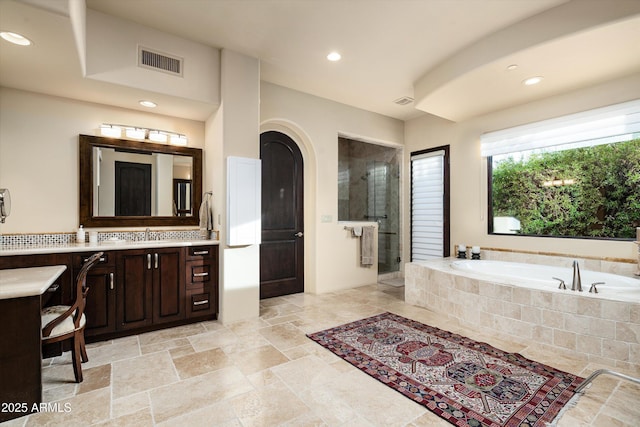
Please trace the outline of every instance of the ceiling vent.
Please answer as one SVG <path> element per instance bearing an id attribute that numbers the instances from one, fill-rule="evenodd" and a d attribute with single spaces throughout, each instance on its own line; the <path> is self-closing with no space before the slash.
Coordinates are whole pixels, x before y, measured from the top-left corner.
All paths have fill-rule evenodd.
<path id="1" fill-rule="evenodd" d="M 183 58 L 173 56 L 141 46 L 138 46 L 138 66 L 144 68 L 156 70 L 177 76 L 183 76 Z"/>
<path id="2" fill-rule="evenodd" d="M 396 99 L 394 102 L 395 103 L 402 106 L 407 105 L 413 102 L 414 102 L 414 98 L 407 96 Z"/>

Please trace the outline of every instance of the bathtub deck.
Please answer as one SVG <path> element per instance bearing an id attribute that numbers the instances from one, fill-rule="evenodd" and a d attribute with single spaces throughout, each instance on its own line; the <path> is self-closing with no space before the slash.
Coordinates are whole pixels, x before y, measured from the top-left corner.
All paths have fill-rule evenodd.
<path id="1" fill-rule="evenodd" d="M 407 264 L 405 268 L 405 302 L 426 308 L 455 320 L 461 324 L 510 340 L 523 340 L 536 343 L 543 348 L 611 367 L 640 372 L 640 303 L 614 301 L 590 297 L 576 292 L 558 292 L 554 290 L 531 289 L 488 281 L 452 270 L 448 264 L 453 260 L 443 260 Z"/>

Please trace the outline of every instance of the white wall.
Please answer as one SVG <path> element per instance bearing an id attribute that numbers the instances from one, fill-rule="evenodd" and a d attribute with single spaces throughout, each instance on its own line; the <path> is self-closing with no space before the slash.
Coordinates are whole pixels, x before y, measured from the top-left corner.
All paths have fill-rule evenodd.
<path id="1" fill-rule="evenodd" d="M 0 233 L 26 233 L 73 232 L 78 226 L 78 134 L 96 135 L 101 123 L 120 123 L 152 128 L 172 130 L 186 135 L 191 147 L 202 148 L 204 144 L 204 122 L 182 119 L 33 93 L 2 87 L 0 93 L 0 187 L 10 189 L 12 198 L 12 212 L 5 224 L 0 224 Z"/>
<path id="2" fill-rule="evenodd" d="M 207 120 L 205 162 L 209 171 L 205 178 L 205 191 L 213 190 L 215 223 L 220 216 L 220 221 L 217 228 L 220 232 L 220 320 L 226 323 L 259 317 L 260 264 L 259 244 L 240 247 L 229 247 L 224 244 L 227 238 L 224 234 L 226 219 L 226 159 L 230 156 L 248 157 L 256 159 L 260 158 L 259 143 L 259 107 L 260 73 L 258 60 L 229 50 L 223 50 L 221 57 L 221 89 L 222 101 L 221 106 L 214 115 Z"/>
<path id="3" fill-rule="evenodd" d="M 417 118 L 405 123 L 405 170 L 408 170 L 410 152 L 448 144 L 451 148 L 451 237 L 452 251 L 456 244 L 479 245 L 485 247 L 556 253 L 581 256 L 635 259 L 637 248 L 633 243 L 597 240 L 545 238 L 489 235 L 487 231 L 487 190 L 486 161 L 480 157 L 480 135 L 485 132 L 502 129 L 630 100 L 640 98 L 640 75 L 635 75 L 566 94 L 548 98 L 513 108 L 455 123 L 432 116 Z M 408 181 L 404 184 L 405 208 L 404 245 L 409 249 L 409 200 L 410 188 Z"/>
<path id="4" fill-rule="evenodd" d="M 260 97 L 260 107 L 261 131 L 276 130 L 288 135 L 301 147 L 304 163 L 305 197 L 305 288 L 307 292 L 323 293 L 377 282 L 377 264 L 367 268 L 359 266 L 359 240 L 351 237 L 349 231 L 344 229 L 345 223 L 338 223 L 338 135 L 343 134 L 371 141 L 399 145 L 403 143 L 403 122 L 398 120 L 268 83 L 262 82 Z"/>

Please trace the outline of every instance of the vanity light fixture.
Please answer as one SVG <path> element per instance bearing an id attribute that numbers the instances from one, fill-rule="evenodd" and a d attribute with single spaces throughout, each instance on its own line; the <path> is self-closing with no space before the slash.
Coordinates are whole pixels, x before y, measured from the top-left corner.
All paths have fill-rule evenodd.
<path id="1" fill-rule="evenodd" d="M 142 128 L 128 127 L 125 130 L 125 134 L 128 138 L 137 139 L 145 139 L 146 135 L 146 129 Z"/>
<path id="2" fill-rule="evenodd" d="M 543 77 L 541 76 L 536 76 L 532 77 L 525 79 L 522 83 L 527 86 L 535 85 L 539 83 L 543 80 Z"/>
<path id="3" fill-rule="evenodd" d="M 170 137 L 170 143 L 173 145 L 182 146 L 186 146 L 187 144 L 187 139 L 185 135 L 177 134 L 171 134 Z"/>
<path id="4" fill-rule="evenodd" d="M 28 46 L 32 44 L 32 41 L 26 37 L 20 34 L 12 32 L 6 31 L 1 31 L 0 35 L 3 39 L 14 44 L 22 46 Z"/>
<path id="5" fill-rule="evenodd" d="M 100 127 L 100 135 L 115 138 L 120 138 L 122 134 L 122 130 L 120 126 L 116 125 L 106 124 L 102 124 Z"/>
<path id="6" fill-rule="evenodd" d="M 100 135 L 113 138 L 122 138 L 124 129 L 124 135 L 126 138 L 140 140 L 147 140 L 160 143 L 167 143 L 168 140 L 172 145 L 181 146 L 188 146 L 188 140 L 186 135 L 171 131 L 167 131 L 156 129 L 145 128 L 128 125 L 118 124 L 110 124 L 106 123 L 101 125 L 100 126 Z"/>
<path id="7" fill-rule="evenodd" d="M 330 61 L 335 62 L 339 61 L 341 59 L 341 55 L 340 53 L 333 51 L 335 52 L 332 52 L 327 55 L 327 59 Z"/>
<path id="8" fill-rule="evenodd" d="M 155 102 L 147 100 L 140 100 L 139 103 L 141 105 L 148 108 L 154 108 L 158 105 Z"/>
<path id="9" fill-rule="evenodd" d="M 167 142 L 167 134 L 161 131 L 157 130 L 150 130 L 149 132 L 148 139 L 155 142 L 160 142 L 164 143 Z"/>

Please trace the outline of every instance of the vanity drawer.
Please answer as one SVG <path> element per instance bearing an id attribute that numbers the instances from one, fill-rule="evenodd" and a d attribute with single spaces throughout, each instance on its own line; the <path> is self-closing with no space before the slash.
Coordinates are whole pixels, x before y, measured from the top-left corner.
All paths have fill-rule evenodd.
<path id="1" fill-rule="evenodd" d="M 211 259 L 217 250 L 217 246 L 191 246 L 187 248 L 187 260 L 198 260 Z"/>
<path id="2" fill-rule="evenodd" d="M 88 252 L 86 253 L 82 253 L 74 254 L 73 259 L 73 267 L 77 269 L 81 269 L 84 264 L 95 252 Z M 107 251 L 105 251 L 98 261 L 94 266 L 94 268 L 98 266 L 112 266 L 115 264 L 113 254 Z"/>
<path id="3" fill-rule="evenodd" d="M 210 263 L 196 263 L 192 262 L 187 264 L 187 284 L 190 285 L 207 283 L 211 281 L 211 276 L 213 272 L 212 267 Z"/>
<path id="4" fill-rule="evenodd" d="M 187 292 L 187 317 L 196 317 L 209 315 L 216 312 L 217 302 L 212 292 L 200 290 Z"/>

